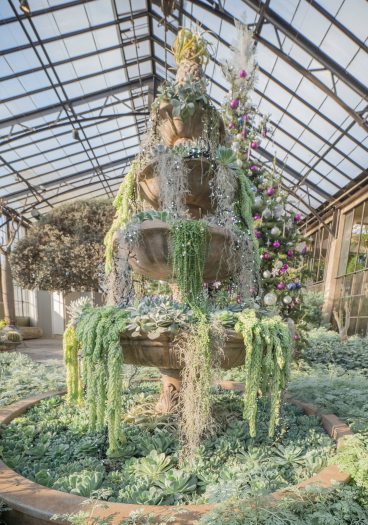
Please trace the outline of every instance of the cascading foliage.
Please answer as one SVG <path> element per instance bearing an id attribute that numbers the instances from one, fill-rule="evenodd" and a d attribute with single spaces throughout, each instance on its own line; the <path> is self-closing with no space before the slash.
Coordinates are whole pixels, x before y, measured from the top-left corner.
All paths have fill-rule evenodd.
<path id="1" fill-rule="evenodd" d="M 114 206 L 116 210 L 116 213 L 112 224 L 104 239 L 105 249 L 105 269 L 106 273 L 110 273 L 112 269 L 114 250 L 114 234 L 126 225 L 131 216 L 133 206 L 135 191 L 135 182 L 136 172 L 139 164 L 138 161 L 133 161 L 129 171 L 125 177 L 114 200 Z"/>
<path id="2" fill-rule="evenodd" d="M 202 221 L 178 220 L 173 223 L 171 231 L 173 271 L 181 296 L 183 302 L 195 305 L 200 305 L 203 301 L 203 274 L 208 238 L 208 228 Z"/>
<path id="3" fill-rule="evenodd" d="M 118 452 L 120 431 L 123 354 L 120 344 L 120 335 L 126 330 L 128 314 L 126 310 L 113 307 L 92 308 L 86 307 L 82 314 L 75 329 L 71 326 L 67 327 L 64 336 L 64 343 L 68 381 L 68 390 L 67 399 L 71 402 L 81 399 L 81 378 L 86 388 L 86 401 L 88 408 L 90 431 L 102 431 L 106 424 L 108 431 L 108 438 L 109 442 L 108 455 L 113 456 Z M 75 364 L 78 360 L 78 351 L 83 359 L 82 379 Z"/>
<path id="4" fill-rule="evenodd" d="M 246 310 L 238 315 L 238 322 L 234 328 L 242 334 L 246 351 L 245 366 L 246 377 L 244 399 L 244 418 L 248 421 L 251 438 L 256 435 L 257 400 L 259 395 L 270 394 L 270 409 L 269 432 L 271 438 L 274 434 L 275 427 L 279 422 L 282 394 L 286 386 L 289 374 L 289 365 L 291 357 L 291 340 L 289 331 L 287 326 L 280 317 L 263 318 L 258 319 L 254 310 Z"/>

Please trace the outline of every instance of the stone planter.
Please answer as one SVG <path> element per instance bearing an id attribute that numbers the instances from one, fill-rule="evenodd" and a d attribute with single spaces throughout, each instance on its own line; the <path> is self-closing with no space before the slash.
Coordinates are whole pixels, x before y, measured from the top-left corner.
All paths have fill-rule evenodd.
<path id="1" fill-rule="evenodd" d="M 184 163 L 188 168 L 188 192 L 185 197 L 185 203 L 189 211 L 190 216 L 194 219 L 199 219 L 204 215 L 214 213 L 214 208 L 210 196 L 210 188 L 209 184 L 213 175 L 210 162 L 205 158 L 196 158 L 192 159 L 184 159 Z M 149 202 L 156 211 L 160 208 L 160 185 L 156 170 L 159 159 L 155 158 L 141 171 L 138 178 L 140 189 L 145 201 Z"/>
<path id="2" fill-rule="evenodd" d="M 198 105 L 194 114 L 184 121 L 183 121 L 181 117 L 174 117 L 172 113 L 173 106 L 168 102 L 162 102 L 159 111 L 160 118 L 158 128 L 160 134 L 164 142 L 167 146 L 172 147 L 181 139 L 190 140 L 196 139 L 200 137 L 203 130 L 203 111 Z"/>
<path id="3" fill-rule="evenodd" d="M 162 384 L 162 392 L 156 408 L 160 413 L 170 413 L 177 404 L 182 382 L 181 377 L 181 371 L 183 364 L 175 347 L 175 340 L 180 338 L 180 332 L 175 336 L 163 333 L 158 339 L 150 340 L 147 336 L 131 337 L 128 333 L 122 334 L 120 339 L 124 358 L 124 363 L 139 366 L 151 366 L 160 369 Z M 224 346 L 220 364 L 221 368 L 228 369 L 243 365 L 245 360 L 245 350 L 242 335 L 232 330 L 226 330 L 226 342 Z"/>
<path id="4" fill-rule="evenodd" d="M 60 520 L 50 521 L 53 514 L 77 513 L 82 510 L 87 511 L 92 507 L 84 504 L 85 498 L 47 488 L 28 480 L 15 472 L 0 461 L 0 498 L 13 510 L 5 514 L 8 525 L 41 525 L 52 524 L 65 525 L 65 521 Z M 159 506 L 112 503 L 101 502 L 101 506 L 97 507 L 93 515 L 96 518 L 105 518 L 112 515 L 111 525 L 117 525 L 133 511 L 142 510 L 146 513 L 152 513 L 155 517 L 155 522 L 159 523 L 165 515 L 177 515 L 171 523 L 175 525 L 192 525 L 204 514 L 213 509 L 216 505 Z M 349 481 L 349 475 L 340 471 L 336 465 L 329 465 L 318 474 L 299 484 L 297 488 L 302 489 L 312 485 L 328 488 L 336 482 L 345 483 Z M 48 392 L 16 403 L 0 410 L 0 425 L 6 425 L 41 400 L 62 393 L 60 392 Z M 342 435 L 351 434 L 351 430 L 333 415 L 325 415 L 322 422 L 329 433 L 337 426 L 340 430 L 340 434 L 335 437 L 338 446 Z M 291 496 L 292 492 L 285 490 L 273 493 L 270 497 L 276 501 L 286 495 Z M 310 409 L 312 405 L 290 400 L 302 408 L 304 404 Z M 233 386 L 239 389 L 239 384 L 227 381 L 227 387 Z M 319 412 L 314 406 L 315 413 Z M 332 438 L 335 434 L 330 434 Z"/>
<path id="5" fill-rule="evenodd" d="M 156 280 L 161 280 L 170 281 L 175 278 L 170 260 L 170 230 L 171 228 L 169 224 L 158 220 L 146 220 L 137 227 L 138 240 L 131 250 L 129 256 L 129 263 L 134 272 Z M 208 244 L 203 277 L 204 282 L 208 282 L 225 279 L 236 271 L 234 260 L 235 256 L 230 259 L 231 251 L 231 240 L 229 235 L 224 228 L 208 226 L 209 240 Z"/>

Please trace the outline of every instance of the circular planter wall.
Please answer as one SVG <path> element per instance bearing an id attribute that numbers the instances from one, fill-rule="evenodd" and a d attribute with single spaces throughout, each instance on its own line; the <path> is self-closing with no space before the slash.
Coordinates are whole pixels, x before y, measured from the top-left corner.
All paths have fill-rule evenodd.
<path id="1" fill-rule="evenodd" d="M 0 497 L 12 510 L 4 515 L 8 525 L 39 525 L 54 524 L 65 525 L 65 521 L 50 519 L 55 514 L 72 514 L 90 510 L 91 506 L 83 504 L 85 498 L 47 488 L 37 484 L 19 475 L 0 461 Z M 153 514 L 157 519 L 157 524 L 161 521 L 163 516 L 175 515 L 174 525 L 192 525 L 204 514 L 213 509 L 215 505 L 159 506 L 141 505 L 101 502 L 102 506 L 95 509 L 93 517 L 105 518 L 111 516 L 111 524 L 116 525 L 129 516 L 132 511 L 143 510 L 148 514 Z M 65 393 L 65 391 L 55 391 L 37 395 L 15 403 L 0 410 L 0 425 L 6 425 L 43 399 Z M 310 485 L 316 485 L 327 488 L 335 482 L 344 483 L 349 480 L 349 475 L 340 471 L 336 465 L 330 465 L 309 479 L 301 483 L 296 487 L 302 489 Z M 341 438 L 352 433 L 348 427 L 334 415 L 321 415 L 322 425 L 331 437 L 336 440 L 338 448 Z M 288 402 L 296 405 L 303 409 L 308 415 L 318 415 L 318 410 L 315 406 L 288 398 Z M 239 383 L 225 381 L 218 384 L 225 389 L 242 391 L 243 385 Z M 280 499 L 288 492 L 287 489 L 270 494 L 272 499 Z"/>

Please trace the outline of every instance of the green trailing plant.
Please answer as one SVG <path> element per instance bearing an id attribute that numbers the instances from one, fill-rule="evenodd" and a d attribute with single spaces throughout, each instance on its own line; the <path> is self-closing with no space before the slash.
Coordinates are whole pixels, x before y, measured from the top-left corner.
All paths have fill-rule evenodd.
<path id="1" fill-rule="evenodd" d="M 127 314 L 126 310 L 110 307 L 96 309 L 86 308 L 79 320 L 76 331 L 76 342 L 80 345 L 80 349 L 83 360 L 83 376 L 87 389 L 86 399 L 89 411 L 89 422 L 91 430 L 101 431 L 106 423 L 108 428 L 109 448 L 109 455 L 117 454 L 119 449 L 120 429 L 123 353 L 120 344 L 120 334 L 126 330 L 127 320 Z M 68 397 L 72 398 L 72 393 L 68 393 Z"/>
<path id="2" fill-rule="evenodd" d="M 275 427 L 279 422 L 282 394 L 285 388 L 289 375 L 289 366 L 291 355 L 291 339 L 287 325 L 278 317 L 258 319 L 255 312 L 250 309 L 238 314 L 238 322 L 235 329 L 243 335 L 246 356 L 245 363 L 244 418 L 248 421 L 251 436 L 256 437 L 257 399 L 259 395 L 269 394 L 270 402 L 269 436 L 273 436 Z"/>
<path id="3" fill-rule="evenodd" d="M 78 357 L 79 349 L 79 345 L 76 339 L 75 330 L 74 326 L 69 324 L 63 334 L 63 346 L 64 360 L 66 367 L 67 374 L 66 378 L 67 388 L 67 399 L 69 403 L 76 402 L 80 402 L 82 399 L 82 387 L 80 374 Z"/>
<path id="4" fill-rule="evenodd" d="M 115 235 L 120 229 L 124 228 L 131 216 L 134 208 L 136 175 L 140 164 L 138 160 L 136 160 L 131 163 L 130 169 L 120 186 L 119 190 L 116 196 L 113 204 L 116 211 L 112 224 L 104 239 L 105 249 L 105 269 L 106 273 L 111 273 L 113 266 L 114 244 L 114 239 Z"/>
<path id="5" fill-rule="evenodd" d="M 199 305 L 203 303 L 204 298 L 203 293 L 203 273 L 205 261 L 208 239 L 208 230 L 206 224 L 200 221 L 184 220 L 178 220 L 173 223 L 171 230 L 172 254 L 173 271 L 181 296 L 183 302 L 195 305 Z"/>

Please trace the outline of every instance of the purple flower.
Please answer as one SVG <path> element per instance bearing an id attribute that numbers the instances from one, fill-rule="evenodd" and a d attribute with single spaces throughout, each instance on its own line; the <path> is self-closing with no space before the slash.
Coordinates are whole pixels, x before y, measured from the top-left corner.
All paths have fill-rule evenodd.
<path id="1" fill-rule="evenodd" d="M 265 138 L 267 134 L 267 130 L 266 128 L 262 128 L 262 132 L 261 133 L 263 138 Z"/>
<path id="2" fill-rule="evenodd" d="M 262 237 L 262 233 L 260 231 L 256 230 L 255 232 L 255 236 L 258 240 L 259 239 Z"/>
<path id="3" fill-rule="evenodd" d="M 255 214 L 253 218 L 255 219 L 253 220 L 257 220 L 261 219 L 261 215 L 259 214 Z"/>
<path id="4" fill-rule="evenodd" d="M 302 218 L 301 214 L 299 213 L 297 213 L 294 217 L 294 222 L 299 222 Z"/>
<path id="5" fill-rule="evenodd" d="M 282 282 L 277 284 L 277 289 L 282 290 L 285 288 L 285 284 Z"/>
<path id="6" fill-rule="evenodd" d="M 235 126 L 234 122 L 230 122 L 229 127 L 229 129 L 234 129 L 235 127 Z"/>
<path id="7" fill-rule="evenodd" d="M 253 149 L 257 149 L 258 147 L 258 142 L 254 140 L 254 141 L 251 142 L 251 148 Z"/>
<path id="8" fill-rule="evenodd" d="M 293 250 L 288 250 L 287 253 L 287 257 L 292 258 L 294 257 L 294 253 Z"/>
<path id="9" fill-rule="evenodd" d="M 252 172 L 256 172 L 258 169 L 259 168 L 255 165 L 252 165 L 250 168 L 250 169 Z"/>
<path id="10" fill-rule="evenodd" d="M 267 190 L 267 194 L 268 196 L 272 196 L 273 195 L 275 191 L 273 187 L 269 187 Z"/>
<path id="11" fill-rule="evenodd" d="M 239 105 L 239 99 L 233 99 L 232 101 L 231 99 L 230 105 L 231 109 L 237 109 L 237 108 Z"/>
<path id="12" fill-rule="evenodd" d="M 270 254 L 268 252 L 264 252 L 262 255 L 262 259 L 265 260 L 269 260 L 270 258 Z"/>
<path id="13" fill-rule="evenodd" d="M 248 114 L 244 114 L 242 118 L 244 122 L 248 122 L 249 120 L 249 116 Z"/>
<path id="14" fill-rule="evenodd" d="M 242 78 L 246 78 L 247 74 L 247 72 L 243 69 L 242 68 L 239 72 L 239 77 Z"/>
<path id="15" fill-rule="evenodd" d="M 272 245 L 273 245 L 274 248 L 277 249 L 281 246 L 281 243 L 277 240 L 275 240 Z"/>

